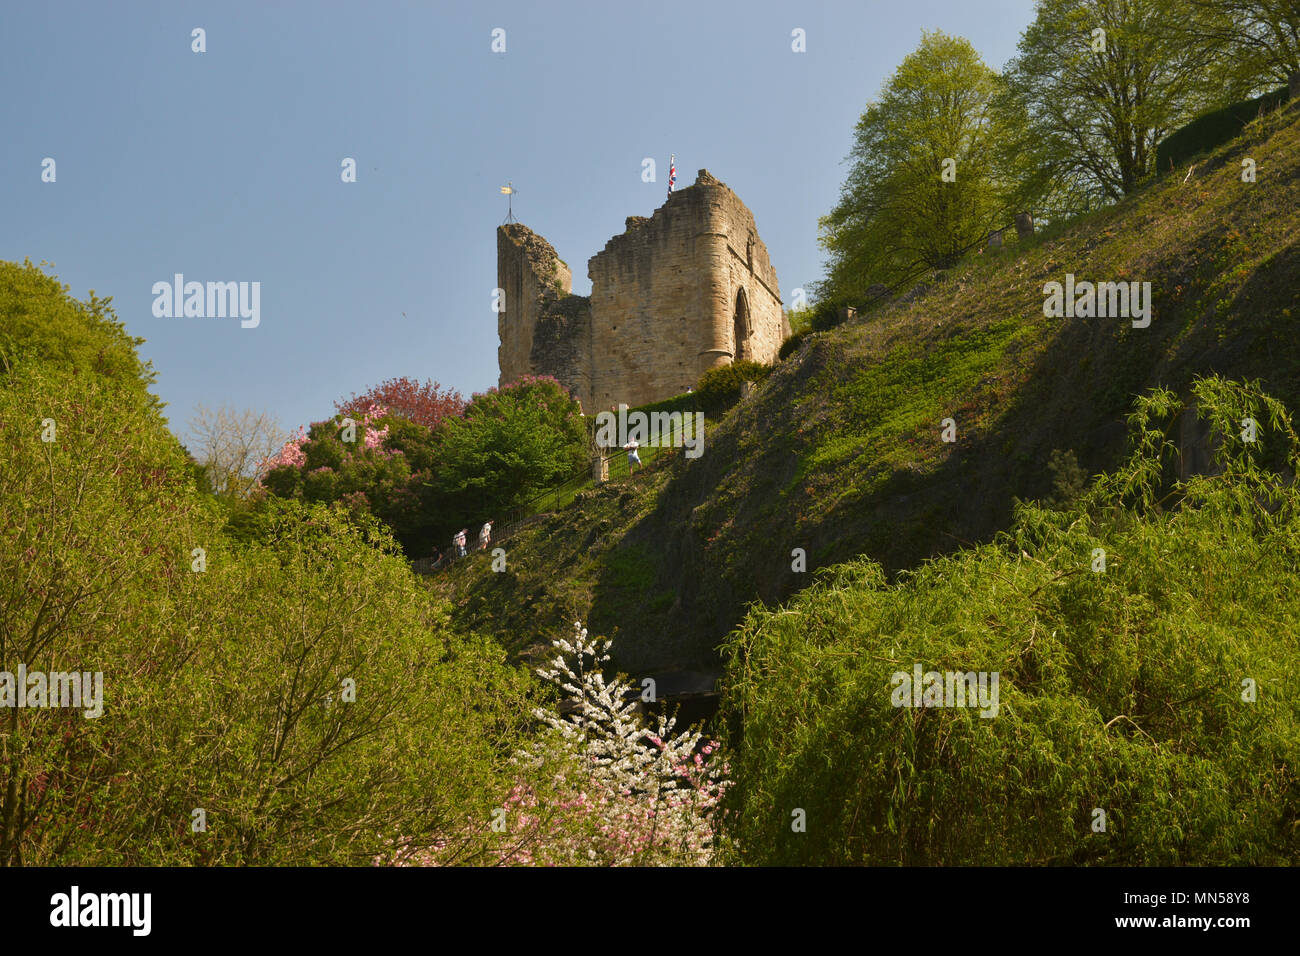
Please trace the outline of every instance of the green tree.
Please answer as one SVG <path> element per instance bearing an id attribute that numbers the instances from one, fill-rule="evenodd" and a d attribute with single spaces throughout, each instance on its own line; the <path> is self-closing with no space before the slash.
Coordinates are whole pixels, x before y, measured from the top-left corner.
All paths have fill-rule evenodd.
<path id="1" fill-rule="evenodd" d="M 1213 54 L 1180 39 L 1170 27 L 1171 19 L 1187 14 L 1186 0 L 1039 0 L 1035 18 L 1022 35 L 1017 53 L 1003 74 L 1006 88 L 995 109 L 1008 132 L 1001 153 L 1016 171 L 1018 202 L 1049 218 L 1067 216 L 1130 194 L 1153 169 L 1157 145 L 1164 136 L 1205 109 L 1229 101 L 1232 93 L 1224 91 Z"/>
<path id="2" fill-rule="evenodd" d="M 991 108 L 999 80 L 966 39 L 925 32 L 919 48 L 907 56 L 884 87 L 877 101 L 870 103 L 857 124 L 850 171 L 835 209 L 821 219 L 821 243 L 830 256 L 828 275 L 817 291 L 820 299 L 861 298 L 872 284 L 892 285 L 922 266 L 945 267 L 964 249 L 1004 222 L 1007 213 L 993 157 L 997 130 Z"/>
<path id="3" fill-rule="evenodd" d="M 151 644 L 166 627 L 166 617 L 157 612 L 189 566 L 191 550 L 216 536 L 194 531 L 203 524 L 203 506 L 185 458 L 146 395 L 130 383 L 92 375 L 66 376 L 65 371 L 30 361 L 0 378 L 0 498 L 0 670 L 14 675 L 21 664 L 30 672 L 104 672 L 111 682 L 140 668 Z M 73 839 L 116 772 L 126 727 L 115 719 L 84 719 L 81 710 L 38 710 L 10 707 L 0 713 L 0 865 L 48 860 L 45 849 Z M 121 686 L 105 688 L 109 707 Z"/>
<path id="4" fill-rule="evenodd" d="M 1189 6 L 1188 15 L 1173 21 L 1183 37 L 1212 54 L 1220 55 L 1225 63 L 1231 64 L 1238 95 L 1245 96 L 1264 92 L 1289 82 L 1300 75 L 1300 5 L 1294 0 L 1186 0 Z"/>
<path id="5" fill-rule="evenodd" d="M 518 381 L 475 396 L 461 417 L 445 419 L 439 429 L 438 458 L 433 477 L 435 499 L 445 516 L 441 518 L 443 530 L 449 533 L 466 524 L 497 517 L 536 494 L 581 472 L 587 461 L 587 434 L 580 406 L 554 378 L 526 376 Z"/>
<path id="6" fill-rule="evenodd" d="M 449 629 L 445 611 L 414 578 L 387 533 L 372 516 L 319 505 L 282 504 L 256 545 L 212 548 L 207 574 L 183 606 L 196 638 L 182 645 L 190 656 L 167 676 L 184 708 L 172 709 L 150 700 L 158 730 L 150 739 L 152 755 L 130 802 L 159 808 L 165 820 L 188 816 L 191 807 L 207 808 L 209 833 L 185 835 L 171 851 L 187 862 L 248 865 L 365 864 L 401 850 L 436 845 L 452 850 L 448 862 L 474 860 L 487 846 L 477 833 L 514 781 L 507 759 L 511 745 L 526 734 L 529 681 L 523 672 L 505 665 L 503 650 L 485 640 L 460 638 Z M 169 662 L 179 662 L 182 646 L 163 644 Z M 164 796 L 153 796 L 160 783 L 170 784 Z"/>
<path id="7" fill-rule="evenodd" d="M 65 289 L 28 269 L 0 268 L 19 317 L 25 340 L 0 369 L 0 696 L 0 865 L 365 864 L 404 849 L 438 846 L 440 862 L 481 860 L 489 845 L 482 826 L 518 779 L 507 758 L 525 739 L 531 681 L 489 641 L 459 637 L 448 628 L 446 612 L 412 575 L 386 531 L 368 514 L 285 501 L 268 508 L 258 534 L 241 543 L 223 534 L 224 508 L 195 487 L 192 462 L 169 431 L 141 376 L 143 367 L 113 325 L 66 297 Z M 101 673 L 100 692 L 74 706 L 11 706 L 19 667 L 34 673 Z"/>
<path id="8" fill-rule="evenodd" d="M 143 394 L 157 379 L 151 364 L 140 360 L 134 349 L 145 340 L 128 335 L 111 306 L 111 298 L 98 298 L 92 290 L 89 299 L 83 302 L 68 296 L 68 287 L 27 260 L 22 265 L 0 260 L 0 371 L 28 359 L 73 376 L 91 375 L 126 383 Z M 149 401 L 161 408 L 157 398 L 150 396 Z"/>

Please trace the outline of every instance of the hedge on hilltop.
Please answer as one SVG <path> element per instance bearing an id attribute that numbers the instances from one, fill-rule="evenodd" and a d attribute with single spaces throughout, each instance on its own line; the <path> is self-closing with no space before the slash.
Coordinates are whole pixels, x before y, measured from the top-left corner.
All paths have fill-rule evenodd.
<path id="1" fill-rule="evenodd" d="M 1202 115 L 1163 139 L 1157 147 L 1157 172 L 1166 172 L 1194 157 L 1218 148 L 1240 135 L 1246 125 L 1263 113 L 1270 112 L 1289 100 L 1289 87 L 1282 87 L 1258 97 L 1229 105 Z"/>

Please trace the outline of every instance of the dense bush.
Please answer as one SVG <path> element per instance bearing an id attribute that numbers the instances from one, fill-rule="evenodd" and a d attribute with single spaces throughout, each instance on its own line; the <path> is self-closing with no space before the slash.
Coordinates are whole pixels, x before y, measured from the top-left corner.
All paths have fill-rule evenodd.
<path id="1" fill-rule="evenodd" d="M 778 359 L 783 361 L 796 351 L 809 334 L 811 334 L 811 330 L 805 330 L 791 336 L 783 342 L 778 352 Z"/>
<path id="2" fill-rule="evenodd" d="M 1212 150 L 1240 135 L 1244 126 L 1264 112 L 1268 112 L 1289 100 L 1289 88 L 1283 87 L 1267 94 L 1218 109 L 1200 116 L 1162 140 L 1157 148 L 1157 171 L 1163 173 L 1193 157 Z"/>
<path id="3" fill-rule="evenodd" d="M 129 336 L 111 308 L 111 297 L 101 299 L 92 294 L 84 303 L 67 296 L 67 287 L 26 260 L 22 265 L 0 260 L 0 371 L 28 359 L 37 360 L 47 368 L 75 376 L 93 375 L 123 384 L 143 394 L 156 377 L 150 364 L 140 360 L 134 348 L 144 340 Z M 156 405 L 157 399 L 149 395 L 148 400 Z"/>
<path id="4" fill-rule="evenodd" d="M 60 286 L 30 282 L 19 314 L 47 315 L 58 346 L 47 360 L 36 347 L 0 375 L 0 649 L 1 693 L 14 694 L 8 674 L 102 672 L 101 716 L 84 716 L 87 706 L 0 708 L 0 865 L 92 865 L 364 863 L 399 844 L 443 846 L 446 861 L 478 858 L 488 845 L 465 821 L 486 819 L 518 779 L 506 758 L 525 738 L 530 682 L 492 643 L 455 636 L 374 518 L 290 502 L 278 503 L 244 544 L 222 536 L 223 510 L 194 488 L 193 465 L 167 428 L 129 350 L 98 363 L 105 322 L 81 322 Z"/>
<path id="5" fill-rule="evenodd" d="M 1300 660 L 1300 604 L 1287 597 L 1300 569 L 1300 445 L 1284 408 L 1251 388 L 1209 379 L 1195 385 L 1198 412 L 1224 438 L 1216 453 L 1220 474 L 1172 483 L 1179 451 L 1171 439 L 1184 406 L 1166 391 L 1140 399 L 1133 417 L 1136 451 L 1118 471 L 1102 477 L 1067 511 L 1020 505 L 1013 528 L 993 543 L 933 561 L 891 585 L 869 560 L 840 565 L 782 609 L 756 609 L 729 640 L 724 716 L 737 747 L 733 834 L 746 862 L 768 864 L 1283 864 L 1300 858 L 1300 698 L 1292 691 Z M 925 669 L 1000 673 L 999 710 L 988 720 L 972 709 L 893 707 L 892 676 L 919 663 Z M 1260 423 L 1256 443 L 1240 439 L 1246 416 Z M 792 831 L 792 814 L 806 813 L 806 832 Z"/>
<path id="6" fill-rule="evenodd" d="M 439 445 L 432 483 L 441 531 L 448 534 L 463 526 L 498 517 L 540 492 L 582 472 L 587 463 L 587 434 L 580 406 L 554 378 L 526 376 L 516 382 L 475 395 L 462 416 L 445 420 L 438 432 Z"/>
<path id="7" fill-rule="evenodd" d="M 809 327 L 814 332 L 825 331 L 835 327 L 842 323 L 845 314 L 843 310 L 850 304 L 846 301 L 841 299 L 826 299 L 816 303 L 813 309 Z"/>
<path id="8" fill-rule="evenodd" d="M 436 432 L 373 405 L 349 427 L 344 424 L 344 416 L 313 424 L 310 429 L 291 439 L 270 464 L 262 483 L 273 496 L 325 504 L 341 503 L 350 510 L 374 515 L 385 523 L 409 554 L 427 554 L 433 544 L 434 506 L 429 491 L 435 460 Z M 239 522 L 254 520 L 243 516 Z"/>
<path id="9" fill-rule="evenodd" d="M 708 370 L 701 377 L 694 392 L 699 408 L 707 414 L 716 414 L 736 403 L 740 398 L 742 385 L 747 382 L 759 383 L 763 381 L 771 371 L 771 367 L 755 361 L 741 360 Z"/>
<path id="10" fill-rule="evenodd" d="M 375 404 L 360 412 L 349 434 L 342 413 L 291 439 L 271 464 L 263 483 L 273 496 L 323 503 L 339 503 L 351 510 L 375 515 L 389 527 L 410 557 L 421 557 L 443 547 L 454 532 L 499 517 L 539 492 L 580 472 L 587 461 L 587 436 L 579 406 L 552 377 L 528 377 L 474 397 L 461 414 L 444 413 L 433 429 Z M 235 530 L 241 535 L 258 525 L 256 516 L 239 516 Z"/>

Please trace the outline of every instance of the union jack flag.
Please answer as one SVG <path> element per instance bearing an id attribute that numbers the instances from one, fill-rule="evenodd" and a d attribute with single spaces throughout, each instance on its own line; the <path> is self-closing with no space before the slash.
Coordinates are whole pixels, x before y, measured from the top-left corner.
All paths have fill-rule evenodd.
<path id="1" fill-rule="evenodd" d="M 675 183 L 675 154 L 670 154 L 670 170 L 667 193 L 670 197 Z"/>

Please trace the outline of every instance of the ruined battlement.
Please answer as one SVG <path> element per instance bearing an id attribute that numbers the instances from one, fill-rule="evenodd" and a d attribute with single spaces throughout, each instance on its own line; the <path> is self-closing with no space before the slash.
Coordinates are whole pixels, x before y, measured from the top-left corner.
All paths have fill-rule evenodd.
<path id="1" fill-rule="evenodd" d="M 498 228 L 498 284 L 505 292 L 506 311 L 499 316 L 501 385 L 527 373 L 555 375 L 590 412 L 621 404 L 636 406 L 685 392 L 707 369 L 743 358 L 772 363 L 788 331 L 776 276 L 750 211 L 729 188 L 702 169 L 695 184 L 673 193 L 650 217 L 627 216 L 624 233 L 611 238 L 587 264 L 593 290 L 589 298 L 571 295 L 571 274 L 547 241 L 520 224 Z"/>

